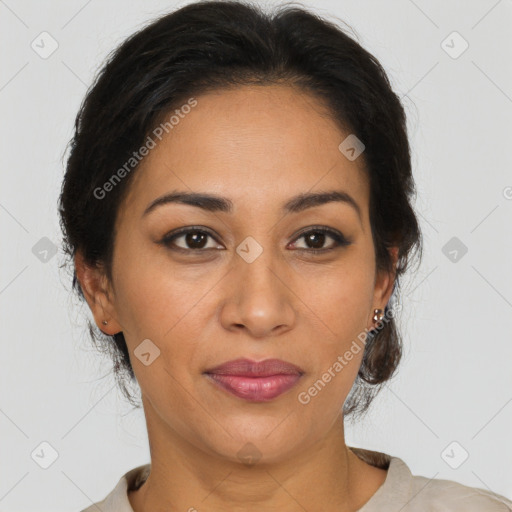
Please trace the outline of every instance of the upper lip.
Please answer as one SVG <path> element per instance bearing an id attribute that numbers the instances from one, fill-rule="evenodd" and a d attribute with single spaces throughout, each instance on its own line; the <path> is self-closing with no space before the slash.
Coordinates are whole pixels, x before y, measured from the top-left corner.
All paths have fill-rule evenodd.
<path id="1" fill-rule="evenodd" d="M 265 377 L 274 375 L 291 374 L 303 374 L 304 372 L 301 368 L 291 363 L 278 359 L 268 359 L 258 362 L 244 358 L 228 361 L 205 371 L 205 373 L 224 375 L 233 375 L 253 377 Z"/>

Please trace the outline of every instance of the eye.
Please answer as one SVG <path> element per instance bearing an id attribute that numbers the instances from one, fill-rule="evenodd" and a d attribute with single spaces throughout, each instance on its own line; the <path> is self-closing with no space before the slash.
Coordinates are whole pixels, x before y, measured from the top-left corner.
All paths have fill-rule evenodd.
<path id="1" fill-rule="evenodd" d="M 215 239 L 211 233 L 203 228 L 195 227 L 189 227 L 166 235 L 160 242 L 174 250 L 189 252 L 192 251 L 196 251 L 196 252 L 209 250 L 218 248 L 215 246 L 208 247 L 207 244 L 208 238 Z M 180 239 L 183 240 L 181 245 L 176 244 L 176 240 Z"/>
<path id="2" fill-rule="evenodd" d="M 344 235 L 337 231 L 322 227 L 313 227 L 302 233 L 296 240 L 304 239 L 305 243 L 310 246 L 303 248 L 299 247 L 298 250 L 308 251 L 314 253 L 322 253 L 330 251 L 342 246 L 348 246 L 351 242 L 344 237 Z M 333 246 L 327 248 L 323 247 L 327 237 L 335 241 Z"/>
<path id="3" fill-rule="evenodd" d="M 216 238 L 207 229 L 200 227 L 187 227 L 168 234 L 159 242 L 174 250 L 184 252 L 202 252 L 213 249 L 220 250 L 216 243 L 212 246 L 208 247 L 208 237 L 216 241 Z M 295 249 L 312 253 L 323 253 L 352 244 L 340 232 L 320 226 L 311 228 L 301 233 L 295 240 L 305 239 L 306 247 L 295 247 Z M 335 242 L 329 247 L 323 247 L 328 237 Z M 182 239 L 181 245 L 175 242 Z"/>

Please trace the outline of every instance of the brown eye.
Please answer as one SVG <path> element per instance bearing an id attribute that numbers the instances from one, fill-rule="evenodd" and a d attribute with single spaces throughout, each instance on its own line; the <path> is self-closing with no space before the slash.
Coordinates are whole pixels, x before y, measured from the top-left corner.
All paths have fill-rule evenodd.
<path id="1" fill-rule="evenodd" d="M 209 232 L 202 229 L 194 228 L 188 228 L 166 235 L 160 242 L 172 249 L 187 251 L 204 251 L 217 248 L 216 245 L 209 247 L 207 246 L 209 239 L 216 240 Z M 176 242 L 177 240 L 182 240 L 179 245 Z"/>
<path id="2" fill-rule="evenodd" d="M 186 245 L 190 248 L 196 249 L 200 249 L 204 248 L 207 243 L 207 239 L 209 235 L 203 232 L 196 231 L 194 232 L 189 232 L 184 235 L 184 240 Z"/>
<path id="3" fill-rule="evenodd" d="M 310 246 L 310 248 L 317 249 L 322 249 L 325 243 L 326 239 L 326 234 L 319 232 L 311 232 L 306 235 L 303 235 L 305 240 L 306 244 Z"/>
<path id="4" fill-rule="evenodd" d="M 204 229 L 190 227 L 168 234 L 160 242 L 173 250 L 192 253 L 193 252 L 199 253 L 214 249 L 216 250 L 223 249 L 214 243 L 216 239 L 210 232 Z M 304 232 L 295 240 L 304 240 L 306 247 L 296 247 L 297 242 L 293 243 L 295 249 L 312 253 L 324 253 L 338 248 L 338 247 L 350 245 L 351 242 L 344 237 L 340 232 L 322 227 L 317 227 Z M 330 247 L 324 247 L 329 238 L 332 240 Z M 211 238 L 213 245 L 207 246 Z M 177 243 L 178 239 L 182 242 Z"/>
<path id="5" fill-rule="evenodd" d="M 303 250 L 313 252 L 326 252 L 330 250 L 333 250 L 341 246 L 345 246 L 350 245 L 351 242 L 346 239 L 342 234 L 336 231 L 322 227 L 318 227 L 302 233 L 296 240 L 304 239 L 306 246 L 305 248 L 298 247 L 298 250 Z M 329 237 L 334 241 L 334 245 L 331 244 L 331 247 L 323 247 Z"/>

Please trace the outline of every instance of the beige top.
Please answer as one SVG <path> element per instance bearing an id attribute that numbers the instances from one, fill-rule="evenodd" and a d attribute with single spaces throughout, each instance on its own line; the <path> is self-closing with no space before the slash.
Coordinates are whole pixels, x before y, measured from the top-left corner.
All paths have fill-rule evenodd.
<path id="1" fill-rule="evenodd" d="M 399 458 L 382 453 L 353 447 L 349 447 L 356 455 L 369 464 L 387 470 L 386 480 L 370 499 L 358 512 L 505 512 L 512 512 L 512 502 L 504 497 L 487 490 L 469 487 L 453 481 L 445 480 L 431 479 L 421 476 L 413 476 L 407 465 Z M 134 512 L 128 499 L 128 490 L 138 489 L 145 481 L 150 471 L 150 463 L 132 469 L 123 476 L 110 494 L 102 501 L 92 505 L 80 512 Z"/>

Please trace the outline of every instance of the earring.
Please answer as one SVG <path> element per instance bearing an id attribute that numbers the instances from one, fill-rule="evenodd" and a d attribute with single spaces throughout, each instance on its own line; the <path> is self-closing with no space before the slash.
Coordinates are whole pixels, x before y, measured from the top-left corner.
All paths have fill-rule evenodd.
<path id="1" fill-rule="evenodd" d="M 104 320 L 102 321 L 103 325 L 107 325 L 108 323 L 108 321 Z"/>
<path id="2" fill-rule="evenodd" d="M 381 309 L 375 309 L 374 312 L 373 321 L 376 322 L 380 322 L 383 318 L 384 317 L 383 310 Z"/>

